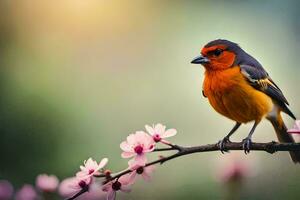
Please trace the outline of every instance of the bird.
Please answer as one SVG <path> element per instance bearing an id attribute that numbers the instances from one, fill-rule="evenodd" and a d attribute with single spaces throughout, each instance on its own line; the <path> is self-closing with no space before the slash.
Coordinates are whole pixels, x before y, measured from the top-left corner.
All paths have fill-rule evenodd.
<path id="1" fill-rule="evenodd" d="M 193 64 L 201 64 L 205 70 L 202 91 L 203 96 L 207 98 L 211 106 L 220 114 L 234 121 L 235 125 L 223 139 L 219 141 L 219 147 L 222 153 L 226 152 L 225 144 L 231 142 L 230 138 L 242 124 L 253 122 L 253 125 L 248 135 L 242 142 L 242 146 L 245 154 L 249 154 L 252 143 L 252 137 L 258 124 L 264 119 L 270 121 L 276 132 L 279 142 L 284 143 L 294 143 L 292 136 L 287 133 L 287 129 L 282 118 L 281 112 L 285 113 L 294 119 L 297 119 L 289 108 L 289 104 L 282 91 L 259 62 L 253 57 L 246 52 L 236 43 L 223 39 L 219 39 L 208 42 L 202 49 L 200 55 L 195 58 L 190 62 Z M 294 163 L 300 163 L 300 151 L 291 151 L 289 152 Z"/>

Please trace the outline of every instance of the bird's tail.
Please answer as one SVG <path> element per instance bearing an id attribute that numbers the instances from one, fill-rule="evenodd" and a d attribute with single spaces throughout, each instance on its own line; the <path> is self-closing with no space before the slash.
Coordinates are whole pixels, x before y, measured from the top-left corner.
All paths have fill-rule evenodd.
<path id="1" fill-rule="evenodd" d="M 269 120 L 272 124 L 276 132 L 276 134 L 280 143 L 295 143 L 295 142 L 291 135 L 287 133 L 287 127 L 286 127 L 279 111 L 278 114 L 276 118 L 270 118 Z M 291 158 L 292 159 L 294 163 L 300 163 L 300 151 L 289 151 Z"/>

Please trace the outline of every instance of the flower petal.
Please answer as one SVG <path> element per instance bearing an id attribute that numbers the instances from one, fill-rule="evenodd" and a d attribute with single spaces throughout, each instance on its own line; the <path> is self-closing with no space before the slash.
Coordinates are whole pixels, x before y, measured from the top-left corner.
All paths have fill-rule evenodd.
<path id="1" fill-rule="evenodd" d="M 131 165 L 130 163 L 129 168 L 131 171 L 134 171 L 140 167 L 144 167 L 143 166 L 137 165 L 134 161 L 134 159 L 131 163 L 130 161 Z"/>
<path id="2" fill-rule="evenodd" d="M 144 170 L 142 174 L 141 174 L 144 180 L 146 181 L 150 181 L 151 177 L 151 172 L 152 174 L 155 169 L 155 166 L 151 165 L 153 166 L 150 166 L 144 167 Z"/>
<path id="3" fill-rule="evenodd" d="M 85 172 L 81 171 L 80 171 L 76 173 L 76 177 L 81 178 L 87 175 Z"/>
<path id="4" fill-rule="evenodd" d="M 148 148 L 143 151 L 145 153 L 152 152 L 155 148 L 155 143 L 151 144 L 148 144 L 147 147 Z"/>
<path id="5" fill-rule="evenodd" d="M 90 157 L 89 159 L 84 161 L 84 163 L 87 167 L 87 165 L 91 165 L 93 163 L 93 159 Z"/>
<path id="6" fill-rule="evenodd" d="M 136 139 L 135 134 L 130 134 L 127 138 L 127 142 L 130 144 L 134 144 L 136 141 Z"/>
<path id="7" fill-rule="evenodd" d="M 150 181 L 151 179 L 151 178 L 148 174 L 144 173 L 142 174 L 141 175 L 145 181 Z"/>
<path id="8" fill-rule="evenodd" d="M 134 183 L 136 179 L 136 175 L 137 175 L 136 171 L 134 171 L 130 173 L 128 177 L 128 181 L 127 179 L 129 185 L 135 184 Z"/>
<path id="9" fill-rule="evenodd" d="M 145 165 L 147 161 L 147 159 L 145 155 L 143 154 L 141 155 L 137 155 L 134 159 L 136 164 L 140 166 L 145 166 Z"/>
<path id="10" fill-rule="evenodd" d="M 102 186 L 102 190 L 106 192 L 110 191 L 112 188 L 112 182 L 109 182 L 107 183 Z"/>
<path id="11" fill-rule="evenodd" d="M 127 193 L 131 192 L 131 189 L 129 185 L 122 185 L 120 189 L 122 192 L 126 192 Z"/>
<path id="12" fill-rule="evenodd" d="M 300 134 L 300 120 L 296 120 L 294 125 L 293 128 L 289 129 L 288 130 L 287 132 L 291 134 L 297 133 L 295 134 Z"/>
<path id="13" fill-rule="evenodd" d="M 154 135 L 155 131 L 154 131 L 153 127 L 149 126 L 150 125 L 145 125 L 145 127 L 147 131 L 150 135 Z"/>
<path id="14" fill-rule="evenodd" d="M 69 177 L 71 178 L 67 178 L 62 181 L 59 186 L 58 191 L 58 192 L 61 196 L 66 197 L 72 196 L 81 190 L 81 188 L 74 188 L 74 185 L 78 185 L 77 183 L 77 179 L 74 177 Z"/>
<path id="15" fill-rule="evenodd" d="M 129 158 L 134 156 L 136 154 L 132 152 L 122 152 L 121 154 L 122 158 Z"/>
<path id="16" fill-rule="evenodd" d="M 155 127 L 155 134 L 159 134 L 160 135 L 164 133 L 165 131 L 166 126 L 165 128 L 165 126 L 159 123 L 160 124 L 156 124 Z"/>
<path id="17" fill-rule="evenodd" d="M 164 132 L 161 136 L 162 138 L 166 138 L 171 137 L 177 134 L 177 130 L 175 129 L 168 129 L 168 130 Z"/>
<path id="18" fill-rule="evenodd" d="M 147 161 L 147 159 L 145 155 L 137 155 L 136 157 L 130 160 L 129 160 L 128 164 L 130 168 L 131 169 L 135 168 L 137 166 L 145 166 L 145 165 Z"/>
<path id="19" fill-rule="evenodd" d="M 130 152 L 132 151 L 132 149 L 130 145 L 125 141 L 123 141 L 120 145 L 120 147 L 123 151 Z"/>
<path id="20" fill-rule="evenodd" d="M 108 158 L 103 158 L 100 162 L 98 168 L 98 169 L 102 169 L 108 162 Z"/>
<path id="21" fill-rule="evenodd" d="M 155 168 L 155 166 L 153 165 L 151 165 L 144 168 L 144 173 L 147 173 L 148 175 L 154 172 Z"/>
<path id="22" fill-rule="evenodd" d="M 131 180 L 130 181 L 131 177 L 130 177 L 132 173 L 128 174 L 126 174 L 120 177 L 118 180 L 121 184 L 122 185 L 129 185 L 133 184 Z"/>
<path id="23" fill-rule="evenodd" d="M 107 196 L 107 200 L 115 200 L 116 198 L 116 191 L 115 191 L 111 189 L 112 190 L 108 191 Z"/>
<path id="24" fill-rule="evenodd" d="M 150 138 L 152 137 L 150 136 L 143 131 L 137 131 L 135 134 L 136 142 L 140 143 L 144 143 L 147 139 L 147 138 L 151 137 Z"/>

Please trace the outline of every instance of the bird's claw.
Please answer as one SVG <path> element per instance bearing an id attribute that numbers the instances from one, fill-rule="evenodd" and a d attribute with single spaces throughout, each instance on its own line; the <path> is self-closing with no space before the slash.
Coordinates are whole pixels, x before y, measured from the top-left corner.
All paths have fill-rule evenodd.
<path id="1" fill-rule="evenodd" d="M 249 154 L 250 153 L 250 149 L 252 144 L 252 142 L 251 138 L 248 138 L 248 137 L 244 139 L 243 142 L 243 149 L 245 153 L 245 154 Z"/>
<path id="2" fill-rule="evenodd" d="M 230 143 L 231 142 L 228 137 L 224 137 L 223 139 L 218 142 L 218 145 L 220 150 L 223 155 L 225 153 L 223 152 L 228 152 L 228 150 L 226 150 L 225 145 L 226 143 Z"/>

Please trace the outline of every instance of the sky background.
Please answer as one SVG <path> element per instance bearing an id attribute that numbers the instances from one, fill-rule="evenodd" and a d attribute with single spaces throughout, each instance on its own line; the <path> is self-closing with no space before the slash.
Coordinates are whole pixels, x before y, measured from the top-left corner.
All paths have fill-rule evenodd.
<path id="1" fill-rule="evenodd" d="M 265 0 L 249 1 L 165 1 L 105 0 L 19 1 L 2 0 L 0 4 L 0 132 L 0 178 L 10 180 L 17 188 L 24 183 L 33 183 L 37 174 L 44 173 L 55 174 L 61 179 L 71 176 L 77 171 L 80 164 L 89 157 L 99 160 L 103 157 L 110 157 L 109 167 L 113 170 L 123 170 L 127 165 L 127 160 L 121 158 L 119 144 L 132 132 L 143 129 L 145 124 L 162 123 L 171 128 L 176 128 L 179 134 L 171 140 L 175 143 L 183 145 L 196 145 L 214 143 L 223 138 L 233 126 L 233 122 L 216 113 L 201 93 L 204 69 L 198 65 L 191 65 L 190 61 L 200 53 L 201 47 L 211 40 L 222 38 L 236 42 L 246 51 L 261 62 L 272 78 L 280 87 L 289 101 L 291 109 L 296 116 L 300 116 L 300 99 L 299 78 L 300 70 L 298 63 L 300 48 L 300 3 L 296 1 Z M 217 151 L 183 157 L 158 167 L 151 183 L 140 182 L 133 187 L 132 193 L 121 196 L 121 199 L 192 199 L 223 199 L 225 189 L 216 176 L 222 170 L 227 170 L 222 160 L 229 158 L 230 154 L 223 155 Z M 246 156 L 240 151 L 239 156 L 251 165 L 251 175 L 245 182 L 241 194 L 242 199 L 299 199 L 300 168 L 292 163 L 287 153 L 278 153 L 271 155 L 261 152 L 253 152 Z M 256 130 L 253 141 L 268 142 L 276 139 L 274 132 L 268 121 L 263 121 Z M 240 142 L 247 134 L 252 124 L 250 123 L 238 130 L 232 139 Z M 294 121 L 285 115 L 286 124 L 291 127 Z"/>

